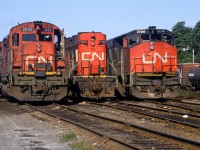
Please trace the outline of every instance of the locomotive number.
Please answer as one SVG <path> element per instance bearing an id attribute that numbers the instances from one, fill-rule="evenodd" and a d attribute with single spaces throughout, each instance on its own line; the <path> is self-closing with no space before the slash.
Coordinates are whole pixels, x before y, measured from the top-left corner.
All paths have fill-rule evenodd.
<path id="1" fill-rule="evenodd" d="M 145 33 L 145 30 L 137 30 L 137 33 Z"/>
<path id="2" fill-rule="evenodd" d="M 95 57 L 99 59 L 100 60 L 104 60 L 104 52 L 101 53 L 101 56 L 100 56 L 95 52 L 83 52 L 82 55 L 82 60 L 86 60 L 91 61 L 95 60 Z"/>
<path id="3" fill-rule="evenodd" d="M 52 32 L 52 28 L 42 28 L 42 31 L 45 32 Z"/>
<path id="4" fill-rule="evenodd" d="M 26 27 L 25 28 L 21 28 L 21 31 L 24 32 L 30 32 L 34 31 L 34 28 L 30 28 Z"/>

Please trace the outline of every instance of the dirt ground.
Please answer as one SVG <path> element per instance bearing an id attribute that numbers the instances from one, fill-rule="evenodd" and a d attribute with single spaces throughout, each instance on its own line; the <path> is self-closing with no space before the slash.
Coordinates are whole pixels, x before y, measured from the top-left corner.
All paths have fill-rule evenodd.
<path id="1" fill-rule="evenodd" d="M 10 106 L 10 104 L 4 102 L 0 102 L 0 150 L 69 150 L 71 149 L 67 143 L 64 143 L 60 141 L 59 136 L 62 132 L 68 132 L 61 128 L 55 128 L 53 124 L 52 123 L 40 120 L 34 117 L 28 113 L 24 112 L 13 104 L 13 105 Z"/>

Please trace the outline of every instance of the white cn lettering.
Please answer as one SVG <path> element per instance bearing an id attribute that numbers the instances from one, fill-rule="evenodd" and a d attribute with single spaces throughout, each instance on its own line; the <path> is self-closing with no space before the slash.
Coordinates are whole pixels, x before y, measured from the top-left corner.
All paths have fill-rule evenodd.
<path id="1" fill-rule="evenodd" d="M 167 56 L 167 52 L 165 52 L 165 56 L 163 57 L 158 53 L 154 53 L 153 60 L 151 60 L 147 61 L 144 53 L 143 56 L 143 63 L 146 64 L 153 64 L 151 63 L 155 64 L 156 62 L 157 57 L 160 58 L 163 63 L 167 63 L 168 59 Z"/>
<path id="2" fill-rule="evenodd" d="M 30 60 L 31 62 L 31 64 L 35 65 L 33 63 L 35 58 L 36 59 L 38 60 L 38 63 L 44 63 L 45 62 L 46 64 L 47 61 L 44 57 L 40 56 L 39 57 L 35 56 L 27 56 L 26 59 L 26 65 L 28 66 Z M 48 62 L 52 63 L 52 56 L 50 56 L 48 60 Z"/>
<path id="3" fill-rule="evenodd" d="M 104 60 L 104 53 L 103 51 L 100 57 L 97 53 L 93 52 L 83 52 L 82 55 L 82 60 L 85 60 L 92 61 L 96 58 L 95 57 L 99 59 L 100 60 Z"/>

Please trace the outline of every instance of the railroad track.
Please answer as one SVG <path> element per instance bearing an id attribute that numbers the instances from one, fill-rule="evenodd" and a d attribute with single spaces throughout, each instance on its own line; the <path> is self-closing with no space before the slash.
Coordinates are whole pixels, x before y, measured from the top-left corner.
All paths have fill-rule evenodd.
<path id="1" fill-rule="evenodd" d="M 165 109 L 165 107 L 160 108 L 156 107 L 146 106 L 135 103 L 120 102 L 119 104 L 130 105 L 131 106 L 140 107 L 141 108 L 154 110 L 159 111 L 166 112 L 171 114 L 171 113 L 175 114 L 184 115 L 188 115 L 192 117 L 200 118 L 200 114 L 192 113 L 191 111 L 187 112 L 181 112 L 177 110 L 172 110 L 170 107 L 170 110 L 167 106 L 168 109 Z"/>
<path id="2" fill-rule="evenodd" d="M 195 106 L 191 106 L 191 104 L 187 104 L 184 102 L 172 101 L 166 102 L 168 103 L 164 102 L 160 102 L 150 101 L 145 100 L 145 102 L 153 103 L 165 106 L 169 106 L 183 109 L 188 110 L 195 113 L 200 113 L 200 107 Z"/>
<path id="3" fill-rule="evenodd" d="M 200 146 L 200 141 L 197 141 L 165 133 L 159 131 L 144 127 L 128 122 L 122 121 L 115 119 L 90 113 L 66 106 L 55 104 L 48 106 L 35 106 L 27 104 L 26 105 L 41 112 L 51 116 L 55 117 L 72 124 L 85 129 L 100 136 L 105 137 L 109 140 L 116 142 L 121 145 L 127 148 L 132 149 L 187 149 L 191 147 L 194 149 L 198 149 L 198 146 Z M 54 109 L 58 107 L 60 109 Z"/>
<path id="4" fill-rule="evenodd" d="M 92 104 L 104 106 L 110 107 L 116 109 L 122 110 L 139 114 L 156 118 L 164 120 L 171 122 L 178 123 L 184 125 L 185 125 L 196 128 L 200 128 L 200 116 L 195 114 L 187 114 L 189 116 L 193 118 L 194 119 L 186 118 L 188 119 L 182 118 L 183 115 L 187 115 L 185 114 L 187 113 L 182 113 L 177 111 L 167 110 L 156 108 L 146 106 L 142 106 L 132 103 L 123 102 L 119 102 L 119 103 L 108 104 L 90 103 Z M 160 112 L 165 112 L 164 114 L 162 113 L 157 113 Z M 154 110 L 156 111 L 151 111 Z M 178 113 L 178 117 L 177 115 Z"/>
<path id="5" fill-rule="evenodd" d="M 196 100 L 196 102 L 191 102 L 178 100 L 175 100 L 171 102 L 176 102 L 186 104 L 197 106 L 199 106 L 200 108 L 200 100 Z"/>
<path id="6" fill-rule="evenodd" d="M 190 106 L 191 108 L 191 106 L 195 109 L 200 109 L 200 103 L 189 102 L 183 101 L 169 101 L 169 102 L 178 104 L 188 107 L 186 106 Z"/>

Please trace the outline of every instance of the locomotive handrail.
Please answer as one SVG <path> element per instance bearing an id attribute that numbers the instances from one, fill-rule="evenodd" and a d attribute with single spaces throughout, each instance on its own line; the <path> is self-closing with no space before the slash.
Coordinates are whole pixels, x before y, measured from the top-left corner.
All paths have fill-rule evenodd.
<path id="1" fill-rule="evenodd" d="M 143 66 L 148 66 L 152 67 L 152 72 L 156 71 L 154 70 L 155 68 L 153 67 L 155 67 L 153 63 L 153 59 L 152 62 L 152 63 L 145 64 L 143 63 L 137 63 L 136 65 L 135 60 L 138 59 L 143 59 L 143 57 L 135 57 L 131 58 L 133 59 L 133 67 L 134 65 L 136 69 L 136 66 L 142 66 L 143 69 L 145 67 Z M 175 64 L 171 64 L 172 59 L 174 59 L 175 63 L 176 62 L 176 58 L 177 57 L 173 56 L 168 57 L 162 56 L 162 58 L 169 59 L 170 60 L 170 64 L 163 64 L 161 60 L 161 66 L 162 66 L 161 70 L 163 71 L 163 67 L 165 66 L 169 66 L 172 67 L 170 68 L 175 67 L 176 70 L 176 65 Z"/>
<path id="2" fill-rule="evenodd" d="M 70 69 L 69 74 L 69 79 L 71 75 L 71 72 L 84 60 L 82 60 L 78 62 L 74 67 Z"/>
<path id="3" fill-rule="evenodd" d="M 116 75 L 118 71 L 117 70 L 112 63 L 107 60 L 107 62 L 111 65 L 113 69 L 116 73 Z"/>
<path id="4" fill-rule="evenodd" d="M 84 61 L 83 59 L 82 61 L 81 59 L 81 61 L 77 63 L 74 67 L 70 69 L 69 74 L 69 78 L 71 74 L 71 73 L 80 63 Z M 117 73 L 117 72 L 116 68 L 107 60 L 109 63 L 110 64 L 111 64 L 111 65 L 116 73 Z M 90 66 L 88 64 L 88 67 L 80 67 L 83 68 L 90 68 Z M 90 63 L 90 60 L 86 60 L 84 60 L 89 62 L 87 63 Z M 105 59 L 105 61 L 106 61 L 106 60 Z"/>
<path id="5" fill-rule="evenodd" d="M 21 57 L 22 55 L 22 59 L 19 61 L 22 61 L 23 66 L 22 64 L 23 69 L 22 67 L 22 72 L 26 71 L 25 70 L 25 65 L 27 61 L 31 61 L 29 60 L 27 60 L 23 58 L 25 56 L 29 56 L 31 54 L 22 54 Z M 56 59 L 52 60 L 50 60 L 46 59 L 46 57 L 45 58 L 46 61 L 43 63 L 48 63 L 48 62 L 52 63 L 58 61 Z M 30 60 L 35 63 L 36 63 L 38 59 L 36 59 L 36 55 L 37 54 L 33 53 L 34 58 L 35 56 L 34 60 Z M 49 54 L 45 53 L 45 56 L 52 56 L 57 56 L 57 54 Z"/>

